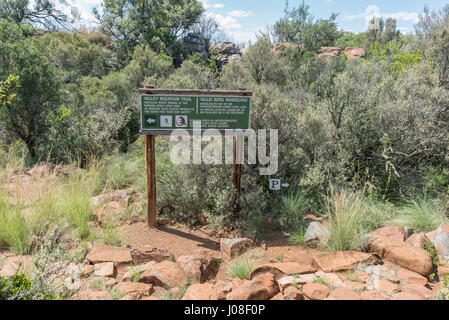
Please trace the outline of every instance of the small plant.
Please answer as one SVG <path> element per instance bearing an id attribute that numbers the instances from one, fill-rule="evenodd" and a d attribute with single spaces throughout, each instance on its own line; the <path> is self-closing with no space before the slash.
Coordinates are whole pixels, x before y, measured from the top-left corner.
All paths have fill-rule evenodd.
<path id="1" fill-rule="evenodd" d="M 108 291 L 111 295 L 113 299 L 114 300 L 118 300 L 125 296 L 126 294 L 123 292 L 115 288 L 111 288 L 113 289 L 109 289 Z"/>
<path id="2" fill-rule="evenodd" d="M 122 243 L 121 242 L 121 238 L 119 232 L 117 232 L 117 228 L 113 225 L 111 224 L 107 224 L 101 233 L 101 236 L 104 244 L 117 247 L 120 247 Z"/>
<path id="3" fill-rule="evenodd" d="M 139 282 L 141 274 L 142 274 L 142 272 L 137 270 L 134 270 L 132 273 L 131 277 L 131 281 L 134 282 Z"/>
<path id="4" fill-rule="evenodd" d="M 63 228 L 56 226 L 48 226 L 46 232 L 38 240 L 43 244 L 34 254 L 32 258 L 33 265 L 33 269 L 31 277 L 32 283 L 30 294 L 34 300 L 39 299 L 46 299 L 49 297 L 52 299 L 57 299 L 65 297 L 68 295 L 68 291 L 66 287 L 57 280 L 59 275 L 65 272 L 69 266 L 76 263 L 75 256 L 69 253 L 66 246 L 60 241 L 63 233 Z"/>
<path id="5" fill-rule="evenodd" d="M 289 245 L 298 246 L 304 245 L 305 240 L 304 236 L 306 231 L 304 225 L 302 224 L 298 226 L 298 228 L 294 232 L 289 235 L 288 240 Z"/>
<path id="6" fill-rule="evenodd" d="M 319 277 L 312 282 L 314 283 L 322 284 L 327 286 L 328 286 L 328 285 L 322 277 Z"/>
<path id="7" fill-rule="evenodd" d="M 90 285 L 94 288 L 100 290 L 105 290 L 106 286 L 105 285 L 105 281 L 102 279 L 93 279 L 90 281 Z"/>
<path id="8" fill-rule="evenodd" d="M 254 264 L 252 261 L 245 259 L 238 259 L 229 264 L 226 271 L 226 275 L 231 279 L 238 278 L 243 280 L 244 279 L 248 279 L 251 273 L 251 272 L 254 268 Z"/>
<path id="9" fill-rule="evenodd" d="M 276 260 L 280 262 L 284 262 L 284 255 L 282 254 L 278 256 L 277 255 Z"/>
<path id="10" fill-rule="evenodd" d="M 9 277 L 4 277 L 0 276 L 0 300 L 55 300 L 59 298 L 53 294 L 49 292 L 41 292 L 38 296 L 33 288 L 34 284 L 25 274 L 19 274 L 17 273 Z"/>
<path id="11" fill-rule="evenodd" d="M 75 250 L 72 251 L 68 253 L 68 258 L 71 262 L 79 264 L 85 262 L 85 257 L 88 252 L 88 245 L 86 241 L 82 241 Z"/>
<path id="12" fill-rule="evenodd" d="M 4 277 L 0 277 L 0 300 L 4 300 L 8 299 L 13 300 L 28 300 L 29 298 L 27 293 L 30 289 L 31 285 L 31 281 L 23 274 L 16 274 L 8 278 Z"/>
<path id="13" fill-rule="evenodd" d="M 446 274 L 442 279 L 443 284 L 444 288 L 439 290 L 435 298 L 437 300 L 449 300 L 449 274 Z"/>
<path id="14" fill-rule="evenodd" d="M 426 241 L 425 240 L 423 248 L 431 255 L 432 259 L 432 263 L 434 268 L 438 268 L 438 267 L 440 263 L 437 250 L 436 249 L 432 242 Z"/>

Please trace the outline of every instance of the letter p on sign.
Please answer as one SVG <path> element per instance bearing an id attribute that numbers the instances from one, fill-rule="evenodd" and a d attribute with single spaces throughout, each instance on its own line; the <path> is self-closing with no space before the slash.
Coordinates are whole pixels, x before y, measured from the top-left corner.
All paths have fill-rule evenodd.
<path id="1" fill-rule="evenodd" d="M 277 190 L 275 191 L 281 190 L 281 180 L 279 179 L 270 179 L 269 182 L 269 189 L 272 190 Z"/>

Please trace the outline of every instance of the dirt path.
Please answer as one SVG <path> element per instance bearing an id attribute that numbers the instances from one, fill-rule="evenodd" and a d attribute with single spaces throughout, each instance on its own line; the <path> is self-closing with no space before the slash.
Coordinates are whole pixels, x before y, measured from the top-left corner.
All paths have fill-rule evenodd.
<path id="1" fill-rule="evenodd" d="M 217 252 L 220 250 L 220 238 L 212 237 L 204 230 L 200 229 L 195 231 L 183 225 L 179 226 L 163 226 L 156 229 L 149 229 L 145 223 L 141 222 L 128 225 L 120 226 L 121 239 L 124 246 L 129 245 L 134 247 L 146 245 L 167 250 L 175 255 L 175 258 L 187 254 L 196 249 L 206 249 Z M 319 254 L 319 250 L 308 250 L 301 247 L 290 246 L 286 245 L 286 237 L 277 235 L 265 241 L 269 249 L 263 252 L 265 257 L 273 259 L 280 258 L 284 258 L 288 261 L 301 261 L 305 252 L 313 255 Z"/>
<path id="2" fill-rule="evenodd" d="M 175 258 L 187 254 L 196 249 L 206 249 L 214 251 L 219 251 L 220 247 L 220 239 L 210 237 L 207 233 L 201 230 L 194 231 L 184 226 L 179 227 L 173 226 L 164 226 L 157 229 L 149 229 L 145 223 L 135 223 L 135 224 L 123 226 L 120 229 L 122 241 L 122 245 L 141 246 L 149 245 L 156 248 L 165 249 L 174 254 Z"/>

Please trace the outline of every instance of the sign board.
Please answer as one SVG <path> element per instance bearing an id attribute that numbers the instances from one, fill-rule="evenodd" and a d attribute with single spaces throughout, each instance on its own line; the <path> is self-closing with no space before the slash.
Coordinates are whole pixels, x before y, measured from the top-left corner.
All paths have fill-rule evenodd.
<path id="1" fill-rule="evenodd" d="M 201 121 L 201 130 L 213 129 L 222 130 L 230 130 L 237 129 L 248 130 L 250 119 L 250 108 L 251 98 L 247 96 L 213 95 L 155 94 L 141 94 L 141 128 L 144 132 L 153 130 L 158 131 L 165 130 L 170 131 L 178 129 L 193 130 L 193 121 Z"/>
<path id="2" fill-rule="evenodd" d="M 145 151 L 147 194 L 147 221 L 150 228 L 156 227 L 157 210 L 156 205 L 156 170 L 155 139 L 157 135 L 166 135 L 175 130 L 187 130 L 187 134 L 193 134 L 194 122 L 201 121 L 201 130 L 214 129 L 221 131 L 240 129 L 244 131 L 249 129 L 250 119 L 250 108 L 252 92 L 241 89 L 235 91 L 221 90 L 158 89 L 153 86 L 146 86 L 139 89 L 141 109 L 141 134 L 145 135 Z M 239 132 L 234 131 L 234 160 L 232 182 L 236 190 L 240 193 L 241 167 L 239 161 L 240 153 L 236 152 L 237 146 L 242 144 L 243 137 Z"/>

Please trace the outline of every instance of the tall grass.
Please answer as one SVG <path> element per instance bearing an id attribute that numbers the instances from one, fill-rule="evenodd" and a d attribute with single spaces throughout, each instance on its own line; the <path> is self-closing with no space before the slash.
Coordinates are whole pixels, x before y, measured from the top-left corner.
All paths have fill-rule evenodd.
<path id="1" fill-rule="evenodd" d="M 350 193 L 344 190 L 336 192 L 331 188 L 330 193 L 326 200 L 326 206 L 329 224 L 329 239 L 327 246 L 329 250 L 334 251 L 356 250 L 361 247 L 363 236 L 366 230 L 363 225 L 364 212 L 360 194 Z"/>
<path id="2" fill-rule="evenodd" d="M 25 145 L 19 141 L 17 141 L 12 143 L 4 149 L 0 149 L 0 172 L 4 178 L 13 174 L 17 174 L 21 173 L 25 169 L 27 164 L 29 161 L 29 154 Z"/>
<path id="3" fill-rule="evenodd" d="M 101 182 L 105 190 L 113 190 L 127 188 L 133 188 L 144 192 L 146 187 L 145 172 L 145 165 L 143 156 L 124 155 L 116 154 L 104 159 L 101 163 Z"/>
<path id="4" fill-rule="evenodd" d="M 24 218 L 21 213 L 20 202 L 11 203 L 6 187 L 11 180 L 12 176 L 22 173 L 26 167 L 28 159 L 28 153 L 26 148 L 23 143 L 15 142 L 4 149 L 0 150 L 0 249 L 4 248 L 8 248 L 17 254 L 23 254 L 28 253 L 29 249 L 28 240 L 28 229 Z"/>
<path id="5" fill-rule="evenodd" d="M 8 203 L 6 193 L 4 189 L 0 187 L 0 248 L 8 248 L 17 254 L 23 254 L 27 253 L 29 248 L 28 243 L 28 232 L 25 220 L 21 214 L 18 205 L 11 205 Z"/>
<path id="6" fill-rule="evenodd" d="M 434 230 L 443 224 L 449 224 L 449 219 L 445 211 L 444 205 L 440 200 L 434 199 L 429 199 L 425 196 L 422 196 L 410 201 L 398 211 L 399 215 L 395 221 L 396 224 L 403 225 L 410 227 L 416 232 L 428 232 Z"/>
<path id="7" fill-rule="evenodd" d="M 362 223 L 364 228 L 366 232 L 370 232 L 386 225 L 391 224 L 393 219 L 397 213 L 397 209 L 394 205 L 390 203 L 385 201 L 381 201 L 375 198 L 370 195 L 365 195 L 360 198 L 362 202 L 363 210 L 363 219 Z"/>
<path id="8" fill-rule="evenodd" d="M 91 168 L 83 171 L 77 170 L 70 172 L 67 180 L 62 189 L 61 197 L 56 203 L 56 208 L 57 214 L 66 220 L 70 226 L 74 228 L 77 232 L 78 237 L 83 240 L 87 238 L 90 234 L 89 223 L 92 217 L 92 210 L 90 200 L 97 188 L 99 177 L 99 171 L 94 165 Z"/>
<path id="9" fill-rule="evenodd" d="M 69 232 L 77 239 L 84 240 L 90 237 L 91 233 L 89 223 L 92 219 L 92 210 L 90 200 L 98 188 L 98 176 L 99 174 L 97 166 L 93 165 L 91 168 L 82 170 L 72 166 L 68 166 L 64 168 L 64 172 L 62 176 L 58 176 L 54 173 L 49 175 L 44 182 L 44 187 L 30 207 L 31 212 L 27 217 L 27 221 L 31 236 L 39 238 L 45 235 L 50 226 L 58 226 L 62 230 Z"/>
<path id="10" fill-rule="evenodd" d="M 308 204 L 307 200 L 303 194 L 298 192 L 299 193 L 290 193 L 289 195 L 282 197 L 282 210 L 279 222 L 284 229 L 289 231 L 296 230 L 302 226 L 303 222 L 303 215 L 307 212 L 308 208 Z"/>

